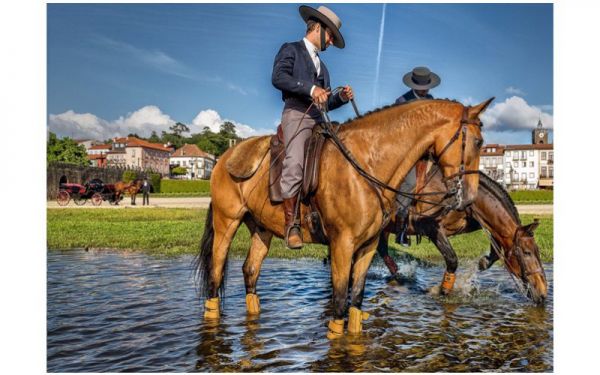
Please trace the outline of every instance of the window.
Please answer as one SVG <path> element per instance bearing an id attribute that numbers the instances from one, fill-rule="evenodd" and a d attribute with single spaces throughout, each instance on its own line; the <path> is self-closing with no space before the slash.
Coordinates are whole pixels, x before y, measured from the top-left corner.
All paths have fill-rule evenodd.
<path id="1" fill-rule="evenodd" d="M 511 155 L 510 151 L 506 151 L 506 156 L 508 157 L 512 156 Z"/>
<path id="2" fill-rule="evenodd" d="M 543 166 L 542 168 L 541 166 L 541 176 L 542 178 L 546 178 L 547 176 L 547 167 Z"/>
<path id="3" fill-rule="evenodd" d="M 532 150 L 529 151 L 529 156 L 534 156 L 534 151 Z"/>
<path id="4" fill-rule="evenodd" d="M 510 163 L 506 163 L 506 168 L 509 169 L 510 169 L 511 165 Z"/>
<path id="5" fill-rule="evenodd" d="M 500 165 L 502 164 L 503 160 L 503 158 L 501 157 L 497 157 L 497 164 Z"/>
<path id="6" fill-rule="evenodd" d="M 548 160 L 553 161 L 553 152 L 549 152 L 548 156 Z"/>
<path id="7" fill-rule="evenodd" d="M 521 159 L 526 159 L 526 151 L 521 151 Z"/>
<path id="8" fill-rule="evenodd" d="M 529 167 L 534 167 L 534 162 L 532 161 L 529 162 Z"/>
<path id="9" fill-rule="evenodd" d="M 546 160 L 547 155 L 546 152 L 541 152 L 541 160 Z"/>
<path id="10" fill-rule="evenodd" d="M 521 179 L 524 181 L 526 181 L 527 177 L 527 174 L 525 173 L 521 173 Z"/>
<path id="11" fill-rule="evenodd" d="M 553 167 L 549 167 L 549 177 L 552 178 L 553 178 Z"/>
<path id="12" fill-rule="evenodd" d="M 513 175 L 513 180 L 515 181 L 519 181 L 519 175 L 516 171 Z"/>
<path id="13" fill-rule="evenodd" d="M 516 162 L 513 162 L 513 166 L 516 168 L 518 168 L 518 162 L 514 161 Z"/>
<path id="14" fill-rule="evenodd" d="M 532 179 L 534 178 L 534 173 L 529 173 L 529 178 Z"/>
<path id="15" fill-rule="evenodd" d="M 526 161 L 522 161 L 522 167 L 527 167 L 527 162 Z"/>

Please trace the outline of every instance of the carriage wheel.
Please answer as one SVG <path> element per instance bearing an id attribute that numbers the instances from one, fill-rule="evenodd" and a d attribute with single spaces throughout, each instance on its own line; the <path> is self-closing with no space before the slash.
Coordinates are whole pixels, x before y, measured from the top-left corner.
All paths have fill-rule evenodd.
<path id="1" fill-rule="evenodd" d="M 69 203 L 71 196 L 70 198 L 70 194 L 66 191 L 64 190 L 60 190 L 57 197 L 57 203 L 61 206 L 65 206 Z"/>
<path id="2" fill-rule="evenodd" d="M 74 197 L 73 195 L 73 200 L 76 205 L 80 206 L 85 204 L 87 200 L 87 199 L 82 197 L 79 195 L 75 195 Z"/>
<path id="3" fill-rule="evenodd" d="M 95 206 L 99 206 L 102 204 L 103 200 L 102 196 L 101 194 L 96 192 L 96 193 L 93 194 L 91 198 L 92 204 Z"/>

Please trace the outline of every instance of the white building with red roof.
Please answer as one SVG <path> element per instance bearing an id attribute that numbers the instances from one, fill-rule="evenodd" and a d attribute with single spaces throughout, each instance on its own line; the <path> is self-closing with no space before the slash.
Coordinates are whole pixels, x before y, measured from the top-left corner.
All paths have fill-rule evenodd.
<path id="1" fill-rule="evenodd" d="M 157 172 L 164 176 L 169 175 L 169 157 L 173 150 L 171 146 L 147 141 L 134 137 L 113 138 L 111 150 L 106 153 L 107 166 L 114 166 L 123 168 L 127 167 L 135 169 L 148 170 L 152 170 Z"/>
<path id="2" fill-rule="evenodd" d="M 195 144 L 185 144 L 180 148 L 178 149 L 171 155 L 169 163 L 171 167 L 177 167 L 177 166 L 186 168 L 187 172 L 188 173 L 181 178 L 190 179 L 209 179 L 215 164 L 215 159 L 214 155 L 207 153 L 202 150 Z"/>

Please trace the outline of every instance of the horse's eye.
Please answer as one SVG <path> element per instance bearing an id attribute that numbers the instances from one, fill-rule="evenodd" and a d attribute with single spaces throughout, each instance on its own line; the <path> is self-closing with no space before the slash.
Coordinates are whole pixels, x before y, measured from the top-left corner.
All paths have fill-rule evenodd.
<path id="1" fill-rule="evenodd" d="M 477 148 L 481 148 L 483 144 L 484 140 L 483 142 L 483 139 L 477 139 L 475 143 L 475 144 Z"/>
<path id="2" fill-rule="evenodd" d="M 529 256 L 531 256 L 532 255 L 530 251 L 526 250 L 525 252 L 524 250 L 524 255 Z"/>

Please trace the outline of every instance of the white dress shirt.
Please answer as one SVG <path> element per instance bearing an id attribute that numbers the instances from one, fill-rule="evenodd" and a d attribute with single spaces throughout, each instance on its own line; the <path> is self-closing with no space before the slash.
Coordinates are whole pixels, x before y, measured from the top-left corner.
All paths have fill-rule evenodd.
<path id="1" fill-rule="evenodd" d="M 307 38 L 303 38 L 303 40 L 315 67 L 317 73 L 317 77 L 320 73 L 321 68 L 320 65 L 320 60 L 318 56 L 318 51 L 317 47 L 312 44 Z M 314 85 L 313 85 L 310 91 L 310 92 L 311 97 L 316 86 Z"/>

